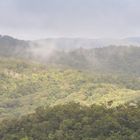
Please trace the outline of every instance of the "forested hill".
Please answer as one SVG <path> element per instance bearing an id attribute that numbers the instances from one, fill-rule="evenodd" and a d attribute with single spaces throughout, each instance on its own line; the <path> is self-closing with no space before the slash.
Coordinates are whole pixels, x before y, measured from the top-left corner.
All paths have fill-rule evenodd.
<path id="1" fill-rule="evenodd" d="M 140 81 L 139 77 L 137 77 L 130 75 L 105 74 L 96 73 L 92 73 L 81 71 L 75 69 L 65 68 L 65 69 L 52 66 L 45 65 L 39 64 L 35 62 L 22 60 L 18 59 L 13 59 L 1 58 L 0 61 L 0 120 L 3 120 L 5 118 L 16 116 L 16 117 L 33 112 L 38 106 L 53 106 L 57 104 L 62 104 L 74 101 L 88 106 L 94 103 L 97 104 L 104 104 L 113 107 L 130 102 L 136 104 L 140 99 Z"/>
<path id="2" fill-rule="evenodd" d="M 112 46 L 97 48 L 88 48 L 84 47 L 71 49 L 57 48 L 51 45 L 49 46 L 42 44 L 41 46 L 27 41 L 17 40 L 7 36 L 2 36 L 0 39 L 0 140 L 139 140 L 140 112 L 140 60 L 140 47 L 128 46 Z"/>
<path id="3" fill-rule="evenodd" d="M 19 57 L 23 56 L 24 58 L 27 54 L 28 55 L 27 49 L 29 49 L 29 43 L 30 45 L 29 41 L 19 40 L 9 36 L 0 36 L 0 56 L 11 57 L 11 56 L 16 57 L 18 56 Z"/>
<path id="4" fill-rule="evenodd" d="M 78 49 L 68 52 L 64 52 L 58 51 L 51 55 L 49 60 L 48 60 L 50 63 L 57 64 L 64 66 L 70 67 L 71 68 L 75 68 L 81 70 L 88 70 L 97 72 L 108 73 L 116 73 L 129 74 L 133 74 L 140 75 L 140 60 L 139 62 L 140 54 L 140 47 L 136 47 L 130 46 L 132 47 L 118 46 L 112 46 L 108 47 L 99 48 L 89 49 L 84 49 L 82 48 Z"/>

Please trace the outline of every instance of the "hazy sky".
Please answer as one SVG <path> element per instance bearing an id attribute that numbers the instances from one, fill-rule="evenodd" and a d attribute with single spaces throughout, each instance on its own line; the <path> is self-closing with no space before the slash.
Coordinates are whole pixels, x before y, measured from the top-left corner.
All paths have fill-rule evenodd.
<path id="1" fill-rule="evenodd" d="M 51 37 L 78 37 L 99 38 L 119 38 L 131 36 L 140 36 L 140 0 L 0 0 L 0 34 L 6 34 L 23 39 L 35 39 Z"/>

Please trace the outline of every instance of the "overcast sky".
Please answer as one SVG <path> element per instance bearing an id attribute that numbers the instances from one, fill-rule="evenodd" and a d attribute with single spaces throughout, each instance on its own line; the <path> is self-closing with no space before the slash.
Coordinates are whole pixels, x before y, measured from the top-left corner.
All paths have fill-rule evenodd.
<path id="1" fill-rule="evenodd" d="M 25 39 L 35 39 L 53 37 L 68 37 L 105 38 L 120 38 L 132 36 L 140 36 L 140 0 L 0 0 L 0 34 L 5 35 L 11 35 L 18 38 Z"/>

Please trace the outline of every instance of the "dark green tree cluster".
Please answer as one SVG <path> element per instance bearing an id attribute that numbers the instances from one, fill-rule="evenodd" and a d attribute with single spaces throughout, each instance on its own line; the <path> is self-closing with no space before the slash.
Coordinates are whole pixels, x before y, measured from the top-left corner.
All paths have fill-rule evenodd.
<path id="1" fill-rule="evenodd" d="M 18 119 L 6 120 L 3 121 L 0 126 L 0 139 L 3 140 L 140 140 L 140 104 L 129 104 L 121 106 L 114 108 L 109 108 L 102 106 L 93 105 L 89 107 L 80 105 L 76 103 L 69 103 L 64 105 L 58 105 L 53 107 L 45 108 L 41 107 L 36 109 L 36 112 L 27 116 L 24 116 Z"/>

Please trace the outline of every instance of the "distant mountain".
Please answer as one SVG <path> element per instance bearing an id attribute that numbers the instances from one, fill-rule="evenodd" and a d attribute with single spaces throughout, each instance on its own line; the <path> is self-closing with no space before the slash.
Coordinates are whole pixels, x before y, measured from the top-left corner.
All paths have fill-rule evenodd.
<path id="1" fill-rule="evenodd" d="M 97 39 L 99 40 L 91 39 L 70 39 L 66 38 L 56 39 L 49 39 L 34 41 L 28 41 L 20 40 L 7 36 L 1 36 L 0 39 L 0 56 L 6 56 L 19 57 L 41 61 L 44 63 L 54 65 L 79 69 L 82 70 L 87 70 L 103 72 L 111 72 L 135 74 L 140 74 L 140 60 L 139 62 L 140 54 L 140 47 L 136 47 L 134 44 L 139 42 L 139 38 L 128 38 L 121 40 L 112 41 L 107 40 L 103 40 Z M 133 44 L 122 46 L 124 45 L 115 45 L 118 44 L 122 42 L 126 43 L 131 44 L 127 42 L 131 42 Z M 112 44 L 116 44 L 106 47 L 107 43 L 109 46 L 109 41 L 111 45 Z"/>
<path id="2" fill-rule="evenodd" d="M 128 42 L 133 44 L 134 46 L 134 43 L 138 45 L 140 44 L 140 37 L 131 37 L 123 39 L 126 40 Z"/>
<path id="3" fill-rule="evenodd" d="M 4 36 L 0 35 L 0 55 L 10 56 L 13 55 L 22 55 L 28 52 L 28 53 L 34 49 L 38 48 L 42 48 L 48 50 L 54 48 L 59 50 L 63 49 L 66 51 L 67 51 L 79 48 L 87 48 L 85 49 L 94 48 L 99 48 L 109 46 L 140 46 L 140 37 L 133 37 L 121 39 L 95 39 L 77 38 L 52 38 L 37 40 L 33 41 L 29 41 L 21 40 L 8 36 Z"/>
<path id="4" fill-rule="evenodd" d="M 23 56 L 27 55 L 27 50 L 29 46 L 29 42 L 27 41 L 19 40 L 9 36 L 0 36 L 0 56 Z"/>
<path id="5" fill-rule="evenodd" d="M 52 46 L 50 47 L 60 48 L 58 49 L 62 48 L 64 49 L 64 48 L 68 50 L 79 48 L 97 48 L 104 47 L 112 45 L 119 46 L 140 46 L 140 38 L 136 37 L 138 38 L 132 38 L 116 39 L 94 39 L 78 38 L 65 38 L 49 39 L 44 39 L 35 41 L 34 43 L 39 46 L 41 45 Z"/>

